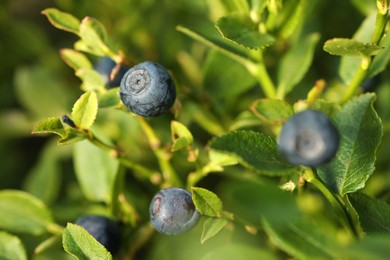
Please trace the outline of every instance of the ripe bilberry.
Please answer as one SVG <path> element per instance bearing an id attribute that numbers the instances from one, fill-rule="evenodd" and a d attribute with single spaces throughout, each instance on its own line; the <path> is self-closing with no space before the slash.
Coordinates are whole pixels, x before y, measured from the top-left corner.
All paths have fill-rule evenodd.
<path id="1" fill-rule="evenodd" d="M 337 151 L 339 146 L 339 134 L 336 127 L 326 115 L 319 111 L 311 109 L 307 109 L 295 115 L 288 120 L 287 120 L 282 129 L 278 141 L 278 148 L 282 155 L 291 163 L 297 165 L 302 165 L 314 167 L 328 162 L 333 158 Z"/>
<path id="2" fill-rule="evenodd" d="M 177 235 L 190 229 L 198 222 L 200 215 L 196 209 L 192 199 L 191 193 L 183 189 L 174 187 L 160 190 L 153 198 L 149 207 L 150 220 L 155 229 L 159 232 L 166 235 Z"/>
<path id="3" fill-rule="evenodd" d="M 116 65 L 115 61 L 108 57 L 103 57 L 98 59 L 94 65 L 94 69 L 102 76 L 107 87 L 110 88 L 118 87 L 120 84 L 122 78 L 129 68 L 130 67 L 121 65 L 117 73 L 114 78 L 114 79 L 110 80 L 110 76 L 112 71 Z"/>
<path id="4" fill-rule="evenodd" d="M 96 215 L 88 215 L 78 218 L 75 222 L 75 224 L 79 225 L 89 232 L 89 233 L 111 253 L 114 254 L 119 250 L 121 243 L 121 234 L 120 229 L 118 223 L 111 219 L 104 216 Z"/>
<path id="5" fill-rule="evenodd" d="M 174 103 L 176 96 L 176 91 L 174 82 L 166 69 L 162 65 L 152 62 L 147 61 L 136 65 L 127 71 L 122 80 L 120 86 L 120 97 L 125 106 L 136 114 L 146 117 L 153 117 L 158 116 L 167 111 Z"/>

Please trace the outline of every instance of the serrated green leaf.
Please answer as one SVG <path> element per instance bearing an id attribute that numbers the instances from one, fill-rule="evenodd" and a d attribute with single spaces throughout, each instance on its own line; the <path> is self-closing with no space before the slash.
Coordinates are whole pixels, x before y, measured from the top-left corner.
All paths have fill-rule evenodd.
<path id="1" fill-rule="evenodd" d="M 260 33 L 257 25 L 253 23 L 250 17 L 246 15 L 241 15 L 235 14 L 222 17 L 215 23 L 222 36 L 226 39 L 235 43 L 251 49 L 262 49 L 274 43 L 274 39 L 271 35 L 264 33 Z"/>
<path id="2" fill-rule="evenodd" d="M 82 53 L 72 49 L 61 49 L 60 54 L 62 58 L 68 66 L 70 66 L 74 71 L 78 71 L 80 69 L 92 69 L 92 65 L 88 58 Z"/>
<path id="3" fill-rule="evenodd" d="M 81 79 L 83 83 L 81 87 L 81 89 L 87 92 L 88 91 L 100 90 L 104 89 L 105 85 L 104 79 L 103 78 L 98 72 L 91 68 L 83 68 L 85 69 L 80 69 L 76 71 L 76 76 L 77 76 Z"/>
<path id="4" fill-rule="evenodd" d="M 95 92 L 86 92 L 77 100 L 73 107 L 72 112 L 72 119 L 76 125 L 82 129 L 86 129 L 90 128 L 93 124 L 95 120 L 97 114 L 98 108 L 98 101 L 97 96 Z"/>
<path id="5" fill-rule="evenodd" d="M 222 246 L 215 248 L 210 252 L 205 255 L 201 260 L 214 260 L 218 259 L 229 260 L 243 259 L 248 260 L 258 260 L 260 259 L 275 260 L 279 259 L 271 252 L 265 249 L 261 248 L 257 246 L 252 246 L 244 244 L 234 243 L 229 243 Z"/>
<path id="6" fill-rule="evenodd" d="M 42 14 L 46 15 L 52 25 L 61 30 L 67 31 L 75 34 L 78 35 L 79 33 L 80 22 L 77 18 L 70 14 L 65 12 L 59 11 L 58 9 L 52 8 L 48 8 L 44 10 L 43 9 Z"/>
<path id="7" fill-rule="evenodd" d="M 10 260 L 14 259 L 21 260 L 27 260 L 27 255 L 24 246 L 21 241 L 18 237 L 8 233 L 0 231 L 0 259 Z"/>
<path id="8" fill-rule="evenodd" d="M 106 260 L 112 259 L 112 255 L 107 251 L 107 249 L 88 233 L 85 229 L 80 226 L 74 224 L 68 223 L 66 228 L 63 234 L 63 246 L 66 252 L 72 255 L 81 260 L 98 259 Z"/>
<path id="9" fill-rule="evenodd" d="M 212 217 L 216 217 L 220 216 L 222 209 L 223 211 L 223 206 L 222 202 L 216 194 L 206 189 L 196 187 L 192 187 L 191 189 L 192 193 L 192 198 L 195 205 L 197 209 L 202 215 Z"/>
<path id="10" fill-rule="evenodd" d="M 113 52 L 107 45 L 107 38 L 106 31 L 104 27 L 98 20 L 91 17 L 85 17 L 82 21 L 80 27 L 80 37 L 86 45 L 90 48 L 99 52 L 103 53 L 108 56 L 113 56 Z"/>
<path id="11" fill-rule="evenodd" d="M 364 187 L 365 183 L 374 170 L 375 154 L 381 140 L 382 134 L 382 125 L 380 120 L 373 107 L 373 103 L 375 99 L 375 94 L 363 94 L 347 102 L 333 118 L 336 125 L 340 133 L 340 146 L 335 158 L 329 163 L 318 168 L 318 174 L 328 188 L 334 192 L 341 195 L 354 192 Z"/>
<path id="12" fill-rule="evenodd" d="M 113 88 L 106 91 L 99 96 L 98 104 L 99 108 L 104 108 L 117 106 L 121 101 L 119 95 L 119 88 Z"/>
<path id="13" fill-rule="evenodd" d="M 37 235 L 41 235 L 47 233 L 49 228 L 54 223 L 50 212 L 46 206 L 37 198 L 23 191 L 11 190 L 2 190 L 0 193 L 0 229 L 11 232 Z"/>
<path id="14" fill-rule="evenodd" d="M 286 102 L 282 100 L 272 99 L 257 99 L 250 105 L 250 109 L 254 115 L 267 124 L 281 124 L 290 117 L 294 114 L 292 107 Z"/>
<path id="15" fill-rule="evenodd" d="M 243 130 L 236 130 L 215 138 L 211 141 L 210 148 L 235 156 L 240 163 L 246 167 L 259 173 L 274 176 L 280 176 L 289 174 L 295 167 L 287 163 L 281 156 L 277 148 L 276 142 L 272 138 L 261 133 Z"/>
<path id="16" fill-rule="evenodd" d="M 264 228 L 273 243 L 293 257 L 299 259 L 333 259 L 337 258 L 338 247 L 335 241 L 337 237 L 333 237 L 326 233 L 326 231 L 320 229 L 317 223 L 312 223 L 307 219 L 298 221 L 291 219 L 288 223 L 280 225 L 280 223 L 266 220 L 264 222 Z"/>
<path id="17" fill-rule="evenodd" d="M 371 233 L 384 232 L 390 232 L 390 205 L 384 201 L 374 198 L 362 193 L 355 193 L 347 194 L 350 202 L 358 214 L 361 225 L 364 231 L 369 234 Z"/>
<path id="18" fill-rule="evenodd" d="M 60 119 L 61 118 L 55 117 L 51 117 L 45 119 L 37 124 L 34 128 L 32 132 L 32 134 L 42 134 L 53 133 L 58 135 L 63 138 L 66 136 L 66 132 L 64 128 Z"/>
<path id="19" fill-rule="evenodd" d="M 310 67 L 314 56 L 315 48 L 320 38 L 318 33 L 314 33 L 307 36 L 301 40 L 290 49 L 283 58 L 279 67 L 278 74 L 278 87 L 277 91 L 279 96 L 283 96 L 287 94 L 292 91 L 295 86 L 301 81 Z"/>
<path id="20" fill-rule="evenodd" d="M 212 218 L 208 218 L 204 223 L 203 228 L 201 239 L 201 243 L 203 244 L 204 243 L 208 240 L 216 235 L 225 227 L 228 222 L 228 220 L 224 219 L 217 218 L 217 219 Z"/>
<path id="21" fill-rule="evenodd" d="M 193 137 L 191 133 L 185 125 L 177 121 L 171 121 L 171 135 L 173 143 L 171 149 L 172 151 L 176 151 L 191 146 L 193 142 Z"/>
<path id="22" fill-rule="evenodd" d="M 327 52 L 333 55 L 346 56 L 372 56 L 377 54 L 382 48 L 373 43 L 365 43 L 352 39 L 335 38 L 325 42 L 323 49 Z"/>
<path id="23" fill-rule="evenodd" d="M 76 175 L 82 190 L 87 199 L 94 201 L 101 201 L 110 203 L 117 173 L 119 165 L 119 162 L 108 153 L 100 149 L 88 141 L 87 140 L 75 144 L 74 150 L 74 164 Z"/>
<path id="24" fill-rule="evenodd" d="M 386 33 L 380 43 L 380 46 L 384 49 L 376 55 L 373 60 L 372 63 L 369 68 L 366 78 L 371 78 L 385 70 L 390 60 L 390 34 Z"/>

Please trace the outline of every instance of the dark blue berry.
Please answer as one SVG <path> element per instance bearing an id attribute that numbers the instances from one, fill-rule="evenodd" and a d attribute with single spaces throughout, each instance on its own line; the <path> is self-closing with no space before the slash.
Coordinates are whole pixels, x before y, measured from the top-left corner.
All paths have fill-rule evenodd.
<path id="1" fill-rule="evenodd" d="M 130 67 L 126 66 L 121 65 L 117 73 L 114 78 L 114 79 L 110 80 L 110 76 L 112 72 L 112 71 L 116 65 L 115 61 L 108 57 L 103 57 L 98 59 L 94 65 L 94 69 L 102 76 L 107 87 L 110 88 L 118 87 L 120 84 L 122 78 L 129 68 Z"/>
<path id="2" fill-rule="evenodd" d="M 149 207 L 150 220 L 155 229 L 160 233 L 167 235 L 177 235 L 187 231 L 197 224 L 200 214 L 196 209 L 192 199 L 191 193 L 181 188 L 165 188 L 167 189 L 160 190 L 153 198 Z"/>
<path id="3" fill-rule="evenodd" d="M 75 224 L 79 225 L 89 232 L 96 240 L 104 246 L 107 250 L 113 254 L 117 253 L 120 247 L 121 243 L 121 232 L 118 223 L 111 219 L 104 216 L 94 215 L 87 215 L 79 218 L 75 221 Z"/>
<path id="4" fill-rule="evenodd" d="M 128 70 L 122 79 L 120 86 L 120 97 L 125 106 L 136 114 L 145 117 L 153 117 L 158 116 L 169 110 L 174 103 L 176 96 L 176 91 L 174 82 L 166 69 L 162 65 L 152 62 L 146 61 L 137 65 Z"/>
<path id="5" fill-rule="evenodd" d="M 339 146 L 339 134 L 337 128 L 327 116 L 321 112 L 316 110 L 309 109 L 296 114 L 288 120 L 287 120 L 282 129 L 278 139 L 278 148 L 282 155 L 291 163 L 297 165 L 302 165 L 314 167 L 329 162 L 335 155 Z"/>

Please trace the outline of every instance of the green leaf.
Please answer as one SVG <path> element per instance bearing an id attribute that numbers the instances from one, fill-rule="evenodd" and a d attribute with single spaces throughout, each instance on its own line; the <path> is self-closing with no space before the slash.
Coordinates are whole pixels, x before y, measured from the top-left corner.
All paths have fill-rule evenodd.
<path id="1" fill-rule="evenodd" d="M 256 172 L 272 176 L 280 176 L 289 174 L 295 167 L 290 165 L 283 159 L 278 151 L 276 143 L 272 138 L 261 133 L 243 130 L 239 130 L 237 131 L 233 131 L 213 139 L 210 144 L 211 148 L 231 155 L 236 157 L 239 162 L 246 167 Z"/>
<path id="2" fill-rule="evenodd" d="M 34 128 L 32 132 L 32 134 L 42 134 L 53 133 L 58 135 L 62 138 L 66 137 L 66 132 L 60 118 L 56 117 L 51 117 L 45 119 L 37 124 Z"/>
<path id="3" fill-rule="evenodd" d="M 95 50 L 104 54 L 108 56 L 112 56 L 114 54 L 113 53 L 107 45 L 107 36 L 106 31 L 103 25 L 97 20 L 91 17 L 85 17 L 82 21 L 80 27 L 80 37 L 86 45 Z"/>
<path id="4" fill-rule="evenodd" d="M 196 187 L 192 187 L 191 189 L 192 193 L 192 198 L 195 205 L 197 209 L 202 215 L 212 217 L 219 217 L 223 209 L 223 205 L 222 202 L 216 194 L 206 189 Z"/>
<path id="5" fill-rule="evenodd" d="M 346 56 L 372 56 L 377 54 L 382 48 L 373 43 L 365 43 L 352 39 L 335 38 L 330 40 L 326 41 L 323 48 L 327 52 L 333 55 Z"/>
<path id="6" fill-rule="evenodd" d="M 357 242 L 350 245 L 344 250 L 342 255 L 339 259 L 344 259 L 365 260 L 369 259 L 372 260 L 380 260 L 387 259 L 389 255 L 390 234 L 377 234 L 366 236 Z"/>
<path id="7" fill-rule="evenodd" d="M 281 124 L 294 114 L 292 107 L 286 102 L 282 100 L 272 99 L 257 99 L 250 105 L 250 109 L 254 115 L 267 124 Z"/>
<path id="8" fill-rule="evenodd" d="M 217 218 L 217 219 L 212 218 L 208 218 L 204 223 L 203 228 L 201 239 L 201 242 L 202 244 L 219 233 L 226 225 L 228 222 L 228 220 L 224 219 Z"/>
<path id="9" fill-rule="evenodd" d="M 66 136 L 65 137 L 60 139 L 58 142 L 59 145 L 70 144 L 84 140 L 88 138 L 88 133 L 78 130 L 72 128 L 68 128 L 66 132 Z"/>
<path id="10" fill-rule="evenodd" d="M 260 259 L 275 260 L 279 259 L 271 252 L 266 249 L 261 248 L 257 246 L 252 246 L 244 244 L 233 243 L 229 243 L 222 246 L 215 248 L 205 255 L 201 260 L 217 260 L 215 259 L 232 260 L 242 259 L 249 260 L 258 260 Z"/>
<path id="11" fill-rule="evenodd" d="M 10 233 L 0 231 L 0 259 L 10 260 L 12 259 L 23 260 L 27 260 L 27 256 L 26 251 L 20 239 L 16 236 L 9 234 Z"/>
<path id="12" fill-rule="evenodd" d="M 99 108 L 103 108 L 112 107 L 119 105 L 121 101 L 119 95 L 119 88 L 113 88 L 106 91 L 99 96 L 98 104 Z"/>
<path id="13" fill-rule="evenodd" d="M 295 86 L 300 82 L 307 72 L 312 62 L 314 56 L 315 48 L 320 38 L 319 34 L 313 33 L 298 41 L 285 55 L 282 59 L 279 67 L 278 74 L 278 89 L 277 91 L 281 93 L 280 96 L 287 94 L 292 91 Z"/>
<path id="14" fill-rule="evenodd" d="M 173 143 L 171 150 L 176 151 L 191 146 L 193 142 L 193 137 L 191 133 L 185 125 L 177 121 L 171 121 L 171 135 Z"/>
<path id="15" fill-rule="evenodd" d="M 83 83 L 81 87 L 82 90 L 86 91 L 103 90 L 105 86 L 105 83 L 103 78 L 98 72 L 91 68 L 84 68 L 76 71 L 76 76 L 77 76 L 81 79 Z"/>
<path id="16" fill-rule="evenodd" d="M 95 92 L 86 92 L 80 97 L 74 105 L 72 111 L 72 119 L 76 125 L 82 129 L 86 129 L 90 128 L 93 124 L 95 120 L 97 114 L 98 108 L 98 101 L 97 96 Z"/>
<path id="17" fill-rule="evenodd" d="M 61 30 L 67 31 L 73 33 L 77 35 L 79 34 L 80 21 L 75 17 L 71 14 L 60 11 L 58 9 L 52 8 L 48 8 L 44 10 L 43 9 L 42 14 L 46 15 L 49 20 L 50 23 L 55 27 Z"/>
<path id="18" fill-rule="evenodd" d="M 74 43 L 74 49 L 78 51 L 84 52 L 95 55 L 96 56 L 106 56 L 105 52 L 104 51 L 93 46 L 88 45 L 84 40 L 80 39 Z"/>
<path id="19" fill-rule="evenodd" d="M 112 259 L 112 255 L 107 251 L 107 249 L 88 233 L 85 229 L 80 226 L 74 224 L 68 223 L 66 228 L 63 234 L 63 246 L 66 252 L 72 255 L 81 260 L 98 259 Z"/>
<path id="20" fill-rule="evenodd" d="M 0 193 L 0 229 L 5 230 L 10 232 L 21 233 L 36 235 L 40 235 L 45 234 L 53 223 L 53 220 L 49 210 L 42 202 L 35 197 L 23 191 L 11 190 L 2 190 Z"/>
<path id="21" fill-rule="evenodd" d="M 338 247 L 335 241 L 335 238 L 326 233 L 328 230 L 321 230 L 318 223 L 313 223 L 306 219 L 302 219 L 298 221 L 291 219 L 289 222 L 281 225 L 280 223 L 266 220 L 264 223 L 264 228 L 273 243 L 294 258 L 299 259 L 338 259 L 337 257 Z"/>
<path id="22" fill-rule="evenodd" d="M 375 99 L 375 94 L 363 94 L 347 102 L 333 118 L 340 133 L 340 146 L 335 158 L 329 163 L 318 168 L 318 174 L 328 188 L 341 195 L 354 192 L 364 187 L 367 180 L 374 170 L 375 156 L 376 151 L 381 141 L 382 133 L 382 126 L 381 121 L 373 107 L 373 103 Z"/>
<path id="23" fill-rule="evenodd" d="M 82 53 L 72 49 L 61 49 L 60 54 L 62 58 L 68 66 L 70 66 L 74 71 L 78 71 L 80 69 L 92 69 L 92 65 L 88 58 Z"/>
<path id="24" fill-rule="evenodd" d="M 119 165 L 119 162 L 109 154 L 89 142 L 85 140 L 76 144 L 74 148 L 74 164 L 76 175 L 82 190 L 87 199 L 94 201 L 101 201 L 109 203 L 111 202 L 111 194 L 112 194 Z"/>
<path id="25" fill-rule="evenodd" d="M 373 60 L 372 63 L 369 68 L 366 78 L 371 78 L 380 73 L 384 71 L 388 64 L 390 60 L 390 37 L 389 33 L 386 33 L 380 43 L 380 46 L 384 49 L 376 55 Z"/>
<path id="26" fill-rule="evenodd" d="M 260 33 L 257 25 L 253 23 L 249 16 L 243 15 L 233 14 L 235 15 L 229 15 L 221 18 L 215 23 L 218 29 L 224 38 L 235 43 L 251 49 L 262 49 L 274 43 L 275 39 L 271 35 L 264 33 Z"/>
<path id="27" fill-rule="evenodd" d="M 365 194 L 357 192 L 355 193 L 347 194 L 350 202 L 358 214 L 361 225 L 364 231 L 369 234 L 379 232 L 390 232 L 390 205 L 384 201 L 377 199 L 371 197 Z"/>

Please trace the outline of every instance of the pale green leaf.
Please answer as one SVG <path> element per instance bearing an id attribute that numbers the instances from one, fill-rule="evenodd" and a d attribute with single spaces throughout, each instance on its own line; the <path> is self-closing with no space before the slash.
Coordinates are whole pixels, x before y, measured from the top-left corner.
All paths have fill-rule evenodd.
<path id="1" fill-rule="evenodd" d="M 27 260 L 27 256 L 26 251 L 23 244 L 19 238 L 18 237 L 8 233 L 0 231 L 0 259 L 11 260 L 15 259 L 16 260 Z"/>
<path id="2" fill-rule="evenodd" d="M 219 218 L 209 218 L 204 222 L 201 240 L 202 245 L 204 243 L 211 238 L 215 236 L 225 227 L 228 222 L 228 220 Z"/>
<path id="3" fill-rule="evenodd" d="M 191 189 L 192 193 L 192 198 L 197 210 L 203 215 L 206 216 L 212 217 L 216 217 L 220 216 L 223 206 L 222 202 L 216 194 L 206 189 L 196 187 L 192 187 Z"/>
<path id="4" fill-rule="evenodd" d="M 172 146 L 171 151 L 176 151 L 185 148 L 192 145 L 193 141 L 193 137 L 191 133 L 185 125 L 177 121 L 171 121 L 171 135 L 173 143 Z"/>
<path id="5" fill-rule="evenodd" d="M 42 14 L 46 15 L 52 25 L 59 29 L 73 33 L 77 35 L 79 34 L 80 21 L 75 17 L 71 14 L 60 11 L 58 9 L 52 8 L 48 8 L 44 10 L 43 9 Z"/>
<path id="6" fill-rule="evenodd" d="M 381 49 L 378 45 L 369 42 L 367 43 L 357 41 L 357 40 L 351 39 L 337 38 L 326 41 L 323 47 L 325 51 L 333 55 L 346 56 L 370 56 L 378 54 Z"/>
<path id="7" fill-rule="evenodd" d="M 61 49 L 60 53 L 62 58 L 68 66 L 70 66 L 74 71 L 78 71 L 80 69 L 92 69 L 92 65 L 88 58 L 82 53 L 72 49 Z"/>
<path id="8" fill-rule="evenodd" d="M 97 259 L 102 260 L 108 260 L 112 259 L 112 255 L 107 251 L 107 249 L 88 233 L 85 229 L 80 226 L 74 224 L 68 223 L 66 228 L 63 234 L 63 246 L 66 252 L 72 255 L 81 260 Z"/>
<path id="9" fill-rule="evenodd" d="M 76 71 L 76 76 L 77 76 L 81 79 L 83 83 L 81 87 L 81 89 L 87 92 L 88 91 L 100 90 L 104 89 L 105 85 L 104 79 L 103 78 L 98 72 L 91 68 L 83 68 Z"/>
<path id="10" fill-rule="evenodd" d="M 93 49 L 94 49 L 103 53 L 107 55 L 108 56 L 112 56 L 113 54 L 112 50 L 107 46 L 107 38 L 106 31 L 104 27 L 97 19 L 90 17 L 85 17 L 82 21 L 80 27 L 80 37 L 86 45 Z"/>
<path id="11" fill-rule="evenodd" d="M 375 99 L 375 94 L 363 94 L 347 102 L 333 118 L 336 125 L 340 133 L 340 147 L 334 159 L 329 163 L 318 168 L 318 174 L 328 188 L 341 195 L 354 192 L 364 187 L 367 180 L 373 172 L 376 156 L 375 154 L 381 140 L 382 134 L 382 126 L 381 121 L 373 107 L 373 103 Z"/>
<path id="12" fill-rule="evenodd" d="M 56 117 L 51 117 L 45 119 L 37 124 L 34 128 L 32 132 L 32 134 L 42 134 L 53 133 L 58 135 L 63 138 L 66 136 L 66 132 L 60 118 Z"/>
<path id="13" fill-rule="evenodd" d="M 80 97 L 74 105 L 72 111 L 72 119 L 76 125 L 82 129 L 86 129 L 90 128 L 93 124 L 95 120 L 97 114 L 98 108 L 98 101 L 97 96 L 95 92 L 86 92 Z"/>
<path id="14" fill-rule="evenodd" d="M 267 124 L 281 124 L 289 118 L 294 114 L 292 107 L 286 102 L 282 100 L 272 99 L 257 99 L 250 105 L 250 109 L 254 115 L 258 117 L 262 121 Z"/>

